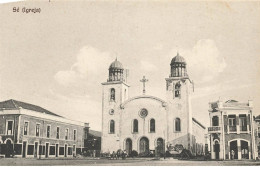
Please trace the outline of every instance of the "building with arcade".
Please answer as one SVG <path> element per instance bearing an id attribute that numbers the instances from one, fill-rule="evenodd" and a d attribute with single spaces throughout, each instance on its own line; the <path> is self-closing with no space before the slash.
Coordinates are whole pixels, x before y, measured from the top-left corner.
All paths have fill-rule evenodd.
<path id="1" fill-rule="evenodd" d="M 85 147 L 89 129 L 89 124 L 76 121 L 70 120 L 59 115 L 51 112 L 39 106 L 15 100 L 9 100 L 0 102 L 0 156 L 7 157 L 19 157 L 30 158 L 72 157 L 82 153 L 87 148 Z"/>

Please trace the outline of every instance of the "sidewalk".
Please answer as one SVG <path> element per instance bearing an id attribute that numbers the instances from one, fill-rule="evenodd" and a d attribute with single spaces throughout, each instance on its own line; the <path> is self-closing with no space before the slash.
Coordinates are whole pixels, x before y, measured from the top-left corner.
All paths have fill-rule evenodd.
<path id="1" fill-rule="evenodd" d="M 119 159 L 121 160 L 115 160 L 91 158 L 69 158 L 71 159 L 66 158 L 54 159 L 56 158 L 50 159 L 42 159 L 42 160 L 31 158 L 3 158 L 1 159 L 0 160 L 0 166 L 245 166 L 260 165 L 260 161 L 198 161 L 184 160 L 180 160 L 169 158 L 165 159 L 143 158 L 128 158 L 125 160 Z"/>

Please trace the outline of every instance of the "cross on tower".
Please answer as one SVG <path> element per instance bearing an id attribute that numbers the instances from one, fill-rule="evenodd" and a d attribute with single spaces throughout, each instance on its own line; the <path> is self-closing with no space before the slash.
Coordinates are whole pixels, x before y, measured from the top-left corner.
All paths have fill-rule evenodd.
<path id="1" fill-rule="evenodd" d="M 144 78 L 139 81 L 143 83 L 143 94 L 145 94 L 145 83 L 148 82 L 148 79 L 145 78 L 145 76 L 142 77 Z"/>

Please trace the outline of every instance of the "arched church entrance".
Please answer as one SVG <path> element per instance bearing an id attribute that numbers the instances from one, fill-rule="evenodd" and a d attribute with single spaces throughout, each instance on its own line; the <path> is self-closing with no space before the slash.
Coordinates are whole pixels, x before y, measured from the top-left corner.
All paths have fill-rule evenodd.
<path id="1" fill-rule="evenodd" d="M 161 158 L 164 154 L 164 140 L 162 138 L 158 138 L 156 142 L 156 156 L 161 156 Z"/>
<path id="2" fill-rule="evenodd" d="M 129 137 L 127 140 L 126 138 L 126 142 L 125 145 L 126 143 L 125 147 L 127 147 L 125 149 L 128 155 L 130 155 L 132 151 L 132 141 Z"/>
<path id="3" fill-rule="evenodd" d="M 140 140 L 139 151 L 139 153 L 149 153 L 149 142 L 148 138 L 144 137 L 143 136 Z"/>

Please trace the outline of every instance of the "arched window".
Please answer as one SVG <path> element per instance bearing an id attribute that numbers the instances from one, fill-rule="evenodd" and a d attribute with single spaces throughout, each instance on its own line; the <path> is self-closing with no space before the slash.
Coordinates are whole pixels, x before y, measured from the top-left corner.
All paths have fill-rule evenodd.
<path id="1" fill-rule="evenodd" d="M 115 124 L 114 120 L 111 120 L 109 126 L 109 133 L 111 134 L 115 133 Z"/>
<path id="2" fill-rule="evenodd" d="M 113 88 L 111 88 L 110 93 L 110 101 L 115 101 L 115 89 Z"/>
<path id="3" fill-rule="evenodd" d="M 150 121 L 150 132 L 155 132 L 155 121 L 156 120 L 152 119 Z"/>
<path id="4" fill-rule="evenodd" d="M 213 116 L 212 121 L 212 126 L 219 126 L 219 120 L 218 116 Z"/>
<path id="5" fill-rule="evenodd" d="M 136 119 L 134 119 L 133 124 L 133 133 L 137 133 L 138 131 L 138 120 Z"/>
<path id="6" fill-rule="evenodd" d="M 180 118 L 176 118 L 175 121 L 175 131 L 181 131 L 181 122 Z"/>
<path id="7" fill-rule="evenodd" d="M 175 86 L 175 97 L 180 97 L 181 93 L 181 84 L 179 83 L 178 82 Z"/>

